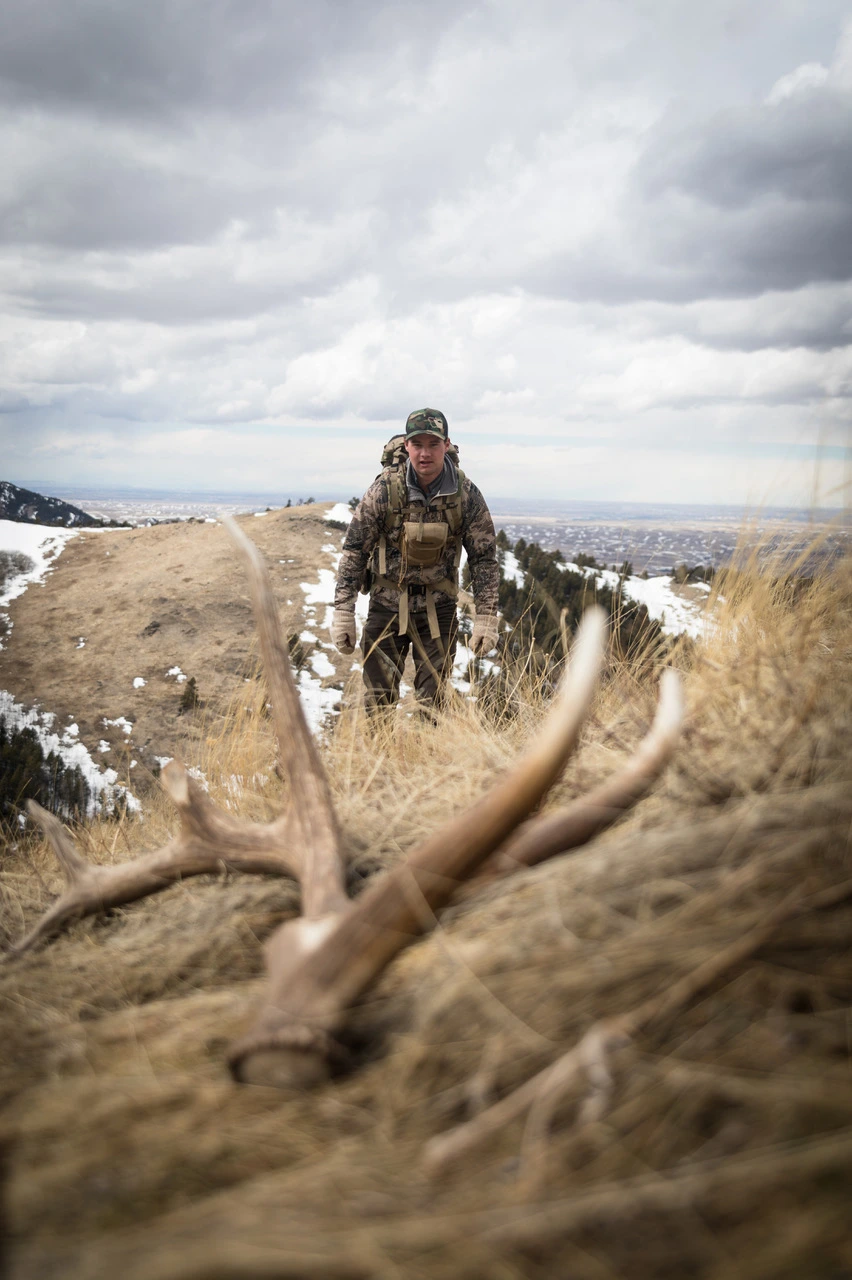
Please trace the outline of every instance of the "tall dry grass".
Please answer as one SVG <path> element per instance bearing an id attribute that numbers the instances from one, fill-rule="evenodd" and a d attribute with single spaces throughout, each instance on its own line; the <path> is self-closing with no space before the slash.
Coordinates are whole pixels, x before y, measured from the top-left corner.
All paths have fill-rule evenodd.
<path id="1" fill-rule="evenodd" d="M 50 946 L 6 964 L 0 974 L 9 1267 L 15 1277 L 244 1277 L 253 1276 L 678 1278 L 710 1280 L 834 1280 L 852 1272 L 848 1212 L 852 1165 L 852 980 L 850 914 L 852 574 L 848 563 L 805 585 L 757 563 L 715 586 L 713 631 L 702 644 L 677 648 L 690 710 L 682 750 L 651 797 L 591 847 L 491 887 L 446 913 L 439 930 L 398 959 L 356 1016 L 360 1069 L 307 1097 L 231 1084 L 222 1067 L 224 1045 L 242 1028 L 261 987 L 261 942 L 298 904 L 292 884 L 225 876 L 192 881 L 99 920 L 82 921 Z M 379 725 L 349 709 L 322 745 L 346 839 L 354 891 L 505 771 L 544 713 L 542 688 L 520 675 L 513 716 L 494 719 L 468 703 L 451 707 L 437 725 L 401 715 Z M 610 1080 L 573 1076 L 436 1170 L 422 1159 L 430 1139 L 476 1117 L 570 1052 L 594 1023 L 652 1002 L 761 927 L 783 902 L 787 919 L 677 1008 L 668 1007 L 601 1063 Z M 226 733 L 202 733 L 196 759 L 215 799 L 250 818 L 270 816 L 286 803 L 260 680 L 242 687 Z M 630 754 L 653 712 L 655 655 L 611 666 L 576 754 L 548 804 L 580 795 Z M 32 839 L 4 852 L 3 923 L 8 935 L 29 923 L 56 881 L 46 851 Z M 98 860 L 120 859 L 163 840 L 172 822 L 166 804 L 152 806 L 142 824 L 93 824 L 77 837 Z"/>

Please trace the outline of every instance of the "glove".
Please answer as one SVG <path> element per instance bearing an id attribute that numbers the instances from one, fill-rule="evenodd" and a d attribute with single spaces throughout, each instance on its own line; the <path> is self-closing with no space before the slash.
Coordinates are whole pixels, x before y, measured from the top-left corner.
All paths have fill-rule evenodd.
<path id="1" fill-rule="evenodd" d="M 481 615 L 477 614 L 474 625 L 471 638 L 471 648 L 476 655 L 482 655 L 492 651 L 496 647 L 498 635 L 498 619 L 496 615 Z"/>
<path id="2" fill-rule="evenodd" d="M 331 639 L 334 646 L 342 655 L 347 656 L 352 654 L 355 648 L 356 632 L 354 611 L 349 611 L 341 609 L 334 609 L 333 618 L 330 630 Z"/>

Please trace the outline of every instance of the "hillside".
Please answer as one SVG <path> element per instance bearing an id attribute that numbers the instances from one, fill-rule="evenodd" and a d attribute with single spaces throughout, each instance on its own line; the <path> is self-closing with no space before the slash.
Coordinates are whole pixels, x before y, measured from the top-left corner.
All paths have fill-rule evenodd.
<path id="1" fill-rule="evenodd" d="M 103 522 L 79 508 L 60 499 L 43 495 L 6 481 L 0 481 L 0 519 L 29 522 L 44 525 L 57 525 L 67 528 L 80 528 L 101 525 Z"/>
<path id="2" fill-rule="evenodd" d="M 157 768 L 157 760 L 183 752 L 185 740 L 215 731 L 225 707 L 255 669 L 252 622 L 243 570 L 221 523 L 183 522 L 135 529 L 83 532 L 69 540 L 42 583 L 29 589 L 10 604 L 11 633 L 0 652 L 0 686 L 27 707 L 34 702 L 55 715 L 60 726 L 73 721 L 91 755 L 129 777 L 130 760 L 137 760 L 132 789 L 144 795 Z M 259 518 L 239 518 L 267 557 L 286 634 L 301 634 L 306 628 L 306 595 L 301 584 L 317 583 L 318 566 L 332 564 L 328 549 L 339 548 L 340 536 L 324 519 L 328 505 L 277 510 Z M 194 677 L 202 705 L 190 715 L 181 712 L 185 684 Z M 340 683 L 352 662 L 340 663 Z"/>
<path id="3" fill-rule="evenodd" d="M 852 850 L 852 680 L 852 578 L 848 564 L 814 584 L 790 584 L 755 575 L 732 580 L 717 630 L 681 657 L 689 717 L 674 761 L 649 797 L 589 847 L 479 889 L 442 914 L 440 929 L 397 958 L 354 1013 L 347 1040 L 350 1068 L 310 1093 L 233 1083 L 225 1065 L 228 1044 L 245 1032 L 264 991 L 262 943 L 299 909 L 294 881 L 221 871 L 77 922 L 48 944 L 5 960 L 0 971 L 0 1142 L 6 1154 L 7 1273 L 15 1280 L 149 1280 L 245 1280 L 260 1276 L 399 1280 L 613 1280 L 838 1280 L 852 1273 L 848 1204 L 852 1180 Z M 320 748 L 348 859 L 351 893 L 400 863 L 404 854 L 502 778 L 524 744 L 540 740 L 541 694 L 518 670 L 511 717 L 494 719 L 465 703 L 433 724 L 400 718 L 377 726 L 352 707 Z M 289 803 L 261 685 L 253 684 L 215 733 L 197 738 L 212 796 L 230 815 L 269 821 Z M 657 671 L 628 663 L 608 667 L 575 757 L 552 791 L 551 809 L 582 795 L 628 760 L 651 720 Z M 60 888 L 54 857 L 42 840 L 24 837 L 3 849 L 2 931 L 9 944 L 30 927 Z M 177 826 L 173 810 L 152 790 L 141 822 L 93 822 L 76 831 L 77 847 L 96 863 L 119 865 L 165 842 Z M 179 533 L 161 549 L 174 575 L 191 576 L 181 547 L 203 547 L 205 572 L 226 575 L 222 534 L 211 525 L 199 544 Z M 217 646 L 224 692 L 253 643 L 247 612 L 228 620 L 233 647 Z M 145 581 L 140 566 L 157 542 L 127 542 L 113 600 Z M 98 534 L 56 572 L 97 570 Z M 270 559 L 284 530 L 267 517 L 249 524 Z M 307 548 L 324 536 L 314 512 L 295 512 Z M 164 602 L 135 614 L 134 641 L 151 619 L 167 625 Z M 231 595 L 243 611 L 245 585 L 234 581 Z M 161 650 L 155 670 L 179 657 Z"/>
<path id="4" fill-rule="evenodd" d="M 199 754 L 199 742 L 219 733 L 223 714 L 256 669 L 248 601 L 239 562 L 221 524 L 211 519 L 81 533 L 59 529 L 45 538 L 45 527 L 0 521 L 0 566 L 7 561 L 8 584 L 0 581 L 0 752 L 12 759 L 12 775 L 0 768 L 0 816 L 21 808 L 27 795 L 66 816 L 102 805 L 137 805 L 168 757 Z M 594 568 L 579 569 L 524 543 L 523 567 L 500 535 L 503 580 L 500 597 L 510 654 L 522 651 L 535 633 L 544 654 L 555 644 L 561 654 L 559 615 L 563 609 L 571 627 L 592 596 L 615 616 L 619 650 L 650 642 L 660 631 L 640 602 L 648 599 L 665 635 L 701 634 L 707 592 L 663 578 L 644 580 Z M 303 705 L 315 729 L 339 706 L 346 680 L 358 662 L 341 658 L 330 644 L 325 624 L 333 587 L 332 571 L 342 538 L 329 504 L 314 504 L 240 518 L 267 556 L 285 632 L 298 666 Z M 25 785 L 35 744 L 2 743 L 3 722 L 9 732 L 34 734 L 59 762 L 40 767 L 39 782 Z M 479 667 L 479 696 L 499 686 L 500 655 Z M 468 691 L 468 650 L 459 645 L 453 682 L 459 690 Z M 33 571 L 16 577 L 14 565 L 30 563 Z"/>

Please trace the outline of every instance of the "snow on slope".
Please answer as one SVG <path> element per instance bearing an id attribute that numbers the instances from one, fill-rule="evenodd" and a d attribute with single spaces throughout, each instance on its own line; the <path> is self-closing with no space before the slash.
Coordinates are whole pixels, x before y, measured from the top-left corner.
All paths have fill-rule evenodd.
<path id="1" fill-rule="evenodd" d="M 701 603 L 682 598 L 674 591 L 674 580 L 669 574 L 646 579 L 632 574 L 624 579 L 623 592 L 626 597 L 646 607 L 650 617 L 659 621 L 663 635 L 674 636 L 685 633 L 696 639 L 705 635 L 710 622 Z M 573 563 L 566 563 L 563 569 L 595 578 L 596 585 L 614 591 L 620 582 L 619 575 L 614 571 L 580 567 Z"/>
<path id="2" fill-rule="evenodd" d="M 68 540 L 78 534 L 78 530 L 67 530 L 27 523 L 0 520 L 0 551 L 17 552 L 25 555 L 34 562 L 32 569 L 12 576 L 5 584 L 5 589 L 0 596 L 0 607 L 8 606 L 11 601 L 21 595 L 31 583 L 42 582 Z"/>
<path id="3" fill-rule="evenodd" d="M 325 514 L 324 519 L 327 521 L 333 521 L 337 523 L 341 523 L 348 524 L 351 520 L 353 512 L 348 506 L 342 503 L 337 503 Z"/>
<path id="4" fill-rule="evenodd" d="M 674 590 L 674 580 L 669 575 L 645 579 L 630 575 L 624 582 L 624 594 L 636 602 L 645 605 L 651 617 L 660 621 L 662 633 L 671 637 L 684 633 L 696 639 L 706 635 L 711 623 L 702 603 L 685 599 L 677 595 Z M 701 590 L 707 584 L 692 584 Z"/>
<path id="5" fill-rule="evenodd" d="M 623 581 L 623 596 L 646 607 L 651 618 L 659 621 L 664 635 L 675 636 L 685 633 L 696 639 L 705 635 L 710 624 L 703 602 L 686 599 L 677 594 L 673 577 L 665 575 L 645 579 L 632 574 Z M 581 567 L 572 561 L 559 566 L 564 570 L 595 579 L 595 586 L 615 591 L 619 583 L 619 575 L 611 570 Z M 499 553 L 504 579 L 522 588 L 526 576 L 513 552 L 506 550 Z M 700 583 L 691 585 L 698 590 L 709 592 L 709 587 Z"/>

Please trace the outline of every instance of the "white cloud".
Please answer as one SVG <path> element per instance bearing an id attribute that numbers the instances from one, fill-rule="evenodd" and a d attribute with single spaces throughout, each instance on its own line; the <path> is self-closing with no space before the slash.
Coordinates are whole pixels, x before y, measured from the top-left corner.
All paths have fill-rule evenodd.
<path id="1" fill-rule="evenodd" d="M 765 99 L 766 106 L 776 106 L 781 102 L 789 98 L 794 97 L 813 88 L 823 86 L 829 78 L 829 70 L 820 63 L 808 63 L 800 66 L 790 73 L 780 78 L 774 85 Z"/>
<path id="2" fill-rule="evenodd" d="M 609 497 L 644 486 L 675 499 L 749 487 L 738 468 L 748 446 L 842 447 L 852 385 L 852 24 L 840 0 L 777 7 L 766 0 L 687 7 L 608 0 L 587 10 L 547 0 L 381 5 L 315 5 L 299 14 L 262 0 L 247 14 L 229 9 L 184 5 L 162 27 L 98 0 L 53 13 L 47 40 L 35 1 L 12 0 L 0 72 L 5 78 L 0 264 L 2 363 L 0 442 L 11 480 L 213 487 L 351 494 L 371 479 L 382 442 L 414 406 L 440 406 L 485 492 L 540 491 L 542 476 L 563 496 Z M 102 75 L 104 41 L 122 52 L 124 75 L 111 82 Z M 778 458 L 751 458 L 764 487 Z"/>

